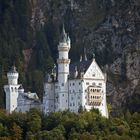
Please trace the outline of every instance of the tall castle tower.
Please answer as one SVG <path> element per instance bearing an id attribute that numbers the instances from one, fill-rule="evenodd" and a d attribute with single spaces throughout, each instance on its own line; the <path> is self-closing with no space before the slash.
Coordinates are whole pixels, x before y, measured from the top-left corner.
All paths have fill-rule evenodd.
<path id="1" fill-rule="evenodd" d="M 60 110 L 62 111 L 68 109 L 68 83 L 69 67 L 70 60 L 68 56 L 68 55 L 70 48 L 70 39 L 68 35 L 67 35 L 65 31 L 64 26 L 63 26 L 61 39 L 58 46 L 59 56 L 58 60 L 57 58 L 58 70 L 58 104 L 57 109 L 56 111 Z"/>
<path id="2" fill-rule="evenodd" d="M 18 85 L 18 79 L 19 75 L 17 71 L 16 72 L 16 68 L 14 65 L 12 68 L 7 74 L 8 81 L 8 85 L 6 85 L 4 86 L 4 90 L 6 94 L 6 110 L 10 113 L 15 110 L 17 106 L 18 90 L 18 89 L 20 85 Z"/>

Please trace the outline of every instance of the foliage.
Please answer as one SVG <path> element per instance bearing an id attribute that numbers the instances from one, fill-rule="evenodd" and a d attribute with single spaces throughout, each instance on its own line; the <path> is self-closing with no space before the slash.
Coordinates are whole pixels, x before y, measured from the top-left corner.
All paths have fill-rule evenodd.
<path id="1" fill-rule="evenodd" d="M 122 115 L 125 117 L 114 117 L 110 116 L 110 120 L 100 116 L 97 111 L 92 110 L 91 112 L 83 111 L 80 113 L 75 113 L 67 111 L 51 113 L 47 115 L 42 114 L 39 110 L 33 109 L 32 108 L 29 112 L 25 113 L 18 113 L 14 112 L 11 114 L 7 114 L 4 110 L 0 110 L 0 139 L 19 140 L 25 139 L 34 140 L 66 140 L 64 139 L 73 140 L 127 140 L 139 140 L 140 134 L 140 114 L 136 112 L 132 114 L 128 111 L 124 114 Z"/>

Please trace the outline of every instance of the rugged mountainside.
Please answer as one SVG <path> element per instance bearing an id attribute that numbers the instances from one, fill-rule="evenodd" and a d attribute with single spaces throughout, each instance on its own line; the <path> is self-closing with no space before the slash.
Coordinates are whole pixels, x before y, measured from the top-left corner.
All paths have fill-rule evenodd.
<path id="1" fill-rule="evenodd" d="M 21 80 L 24 80 L 25 85 L 28 89 L 32 89 L 27 85 L 33 86 L 34 90 L 36 90 L 43 93 L 41 85 L 43 81 L 43 77 L 46 70 L 50 71 L 51 68 L 57 57 L 57 45 L 59 40 L 60 32 L 63 23 L 65 26 L 66 30 L 69 34 L 71 38 L 72 44 L 72 48 L 70 52 L 70 56 L 72 59 L 72 61 L 78 61 L 82 53 L 83 55 L 83 49 L 86 48 L 90 60 L 94 52 L 97 61 L 108 74 L 107 92 L 108 98 L 108 102 L 110 102 L 115 109 L 119 109 L 123 107 L 129 106 L 131 111 L 139 111 L 140 86 L 140 24 L 140 4 L 139 0 L 123 0 L 119 1 L 115 0 L 46 0 L 26 0 L 28 3 L 28 8 L 22 9 L 28 11 L 29 20 L 25 19 L 30 22 L 26 22 L 28 28 L 24 28 L 30 33 L 23 35 L 30 35 L 29 39 L 20 38 L 24 43 L 25 47 L 23 46 L 21 50 L 31 55 L 27 57 L 30 58 L 29 63 L 27 70 L 23 74 Z M 39 77 L 41 82 L 38 84 L 34 78 L 38 78 Z M 22 59 L 26 57 L 28 56 L 23 55 Z M 39 85 L 39 88 L 36 88 L 36 85 Z M 7 65 L 3 68 L 6 70 Z M 15 63 L 19 65 L 19 61 Z M 16 6 L 14 3 L 12 7 Z M 31 53 L 28 52 L 28 48 Z M 22 63 L 25 60 L 21 60 Z M 11 65 L 11 62 L 7 63 Z M 20 68 L 20 71 L 24 70 Z"/>
<path id="2" fill-rule="evenodd" d="M 58 39 L 56 36 L 59 32 L 60 26 L 64 23 L 67 31 L 70 35 L 72 39 L 72 45 L 71 56 L 73 61 L 78 60 L 85 46 L 90 57 L 94 52 L 98 63 L 102 65 L 108 74 L 107 93 L 109 102 L 112 104 L 113 108 L 117 109 L 121 108 L 126 105 L 126 101 L 127 101 L 129 97 L 133 99 L 135 96 L 140 97 L 140 69 L 140 25 L 139 27 L 140 19 L 140 2 L 137 0 L 122 0 L 121 2 L 116 0 L 76 0 L 78 1 L 72 0 L 62 0 L 58 1 L 54 0 L 46 2 L 42 0 L 37 0 L 37 6 L 40 12 L 40 25 L 45 25 L 49 30 L 47 35 L 49 46 L 52 51 L 56 51 L 56 46 Z M 34 21 L 33 24 L 37 25 Z M 78 52 L 79 56 L 76 56 Z M 135 107 L 138 109 L 138 106 Z M 53 57 L 56 58 L 56 56 Z"/>

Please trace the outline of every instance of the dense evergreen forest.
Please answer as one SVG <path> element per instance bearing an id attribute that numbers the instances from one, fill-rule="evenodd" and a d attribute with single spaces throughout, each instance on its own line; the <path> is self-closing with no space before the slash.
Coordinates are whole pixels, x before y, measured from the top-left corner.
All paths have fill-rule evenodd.
<path id="1" fill-rule="evenodd" d="M 120 2 L 116 0 L 82 0 L 72 1 L 75 3 L 70 3 L 70 0 L 53 0 L 49 1 L 43 0 L 0 0 L 0 108 L 5 106 L 4 98 L 5 99 L 3 88 L 3 85 L 7 84 L 7 79 L 6 74 L 10 69 L 13 64 L 16 66 L 19 73 L 19 83 L 22 84 L 26 91 L 36 92 L 41 99 L 44 92 L 43 89 L 43 85 L 45 78 L 46 72 L 50 72 L 58 56 L 57 49 L 57 43 L 58 45 L 62 24 L 64 23 L 67 32 L 68 32 L 71 39 L 72 45 L 70 53 L 71 62 L 78 61 L 84 49 L 83 48 L 87 48 L 88 58 L 92 57 L 91 53 L 95 52 L 96 60 L 101 67 L 107 68 L 108 81 L 107 86 L 107 95 L 112 96 L 107 98 L 113 105 L 114 109 L 129 108 L 133 112 L 139 111 L 140 84 L 139 71 L 139 60 L 140 56 L 138 39 L 139 39 L 139 0 L 123 0 Z"/>
<path id="2" fill-rule="evenodd" d="M 140 136 L 140 114 L 136 113 L 131 114 L 128 110 L 123 114 L 117 117 L 114 117 L 110 115 L 110 119 L 102 118 L 97 110 L 93 110 L 90 112 L 79 110 L 79 113 L 73 113 L 68 111 L 62 112 L 51 113 L 48 115 L 44 115 L 38 110 L 33 109 L 26 113 L 17 113 L 13 112 L 12 114 L 7 114 L 4 110 L 0 110 L 0 140 L 139 140 Z"/>

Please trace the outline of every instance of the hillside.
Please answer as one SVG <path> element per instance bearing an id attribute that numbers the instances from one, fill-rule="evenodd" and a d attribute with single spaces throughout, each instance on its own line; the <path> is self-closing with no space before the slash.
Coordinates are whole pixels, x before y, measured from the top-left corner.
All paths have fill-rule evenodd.
<path id="1" fill-rule="evenodd" d="M 1 106 L 4 106 L 4 101 L 3 84 L 7 83 L 6 77 L 6 73 L 14 62 L 20 74 L 20 79 L 27 90 L 37 91 L 38 95 L 42 98 L 43 90 L 43 84 L 45 73 L 50 71 L 57 57 L 57 45 L 59 40 L 60 32 L 63 23 L 64 23 L 66 30 L 69 34 L 72 42 L 72 48 L 70 52 L 70 56 L 73 62 L 75 61 L 79 61 L 80 55 L 83 54 L 83 48 L 87 49 L 89 60 L 94 52 L 97 61 L 108 74 L 108 80 L 107 89 L 108 101 L 113 107 L 116 110 L 124 109 L 128 107 L 132 112 L 139 111 L 140 87 L 140 46 L 139 42 L 140 36 L 140 4 L 139 0 L 121 0 L 121 2 L 116 0 L 48 0 L 50 1 L 42 0 L 25 0 L 20 2 L 17 0 L 1 0 L 0 3 L 0 76 L 0 96 L 1 94 L 0 102 Z"/>

